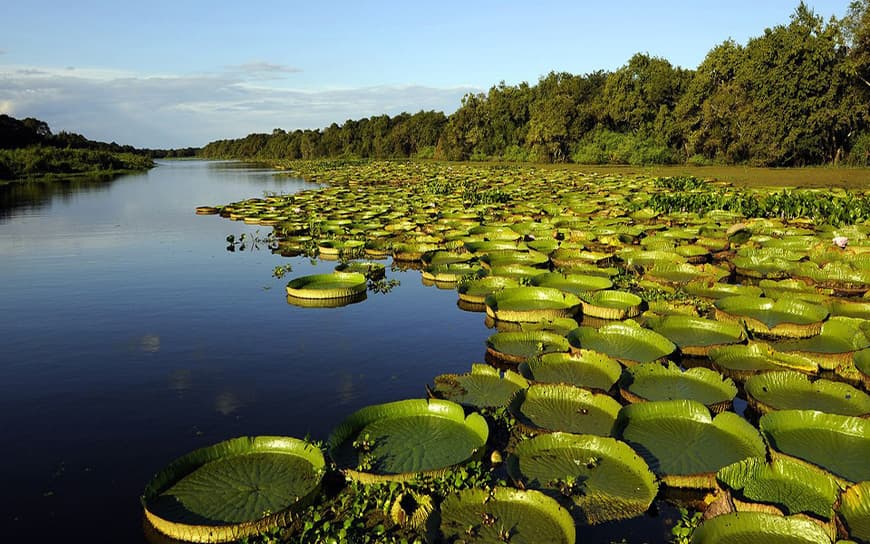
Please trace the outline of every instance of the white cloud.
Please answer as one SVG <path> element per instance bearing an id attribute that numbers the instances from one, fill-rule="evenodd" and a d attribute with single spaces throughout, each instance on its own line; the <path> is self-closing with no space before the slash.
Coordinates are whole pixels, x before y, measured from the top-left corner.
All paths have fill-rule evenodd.
<path id="1" fill-rule="evenodd" d="M 216 139 L 241 137 L 252 132 L 269 132 L 273 129 L 322 128 L 332 123 L 386 113 L 391 115 L 422 110 L 441 110 L 448 114 L 456 109 L 465 93 L 479 91 L 471 87 L 437 88 L 412 85 L 338 89 L 314 91 L 272 87 L 264 84 L 267 78 L 257 74 L 293 74 L 293 68 L 261 62 L 253 62 L 219 73 L 178 76 L 145 76 L 124 72 L 95 69 L 61 69 L 0 65 L 0 112 L 19 117 L 34 117 L 47 121 L 54 132 L 65 130 L 81 133 L 90 138 L 145 147 L 166 147 L 199 146 Z"/>
<path id="2" fill-rule="evenodd" d="M 226 67 L 229 72 L 245 74 L 257 77 L 262 77 L 267 76 L 274 77 L 281 74 L 289 74 L 302 72 L 302 69 L 292 66 L 269 63 L 264 61 L 253 61 L 238 65 L 232 65 Z"/>

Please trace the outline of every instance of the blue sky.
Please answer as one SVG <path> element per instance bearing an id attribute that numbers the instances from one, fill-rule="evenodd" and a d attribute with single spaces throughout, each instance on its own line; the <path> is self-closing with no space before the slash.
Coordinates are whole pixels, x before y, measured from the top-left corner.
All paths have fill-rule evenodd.
<path id="1" fill-rule="evenodd" d="M 47 121 L 54 131 L 71 130 L 95 139 L 149 147 L 180 147 L 274 129 L 316 128 L 353 118 L 432 109 L 453 112 L 465 93 L 483 91 L 503 80 L 508 84 L 533 83 L 551 70 L 579 73 L 620 68 L 635 52 L 646 52 L 687 68 L 695 68 L 713 46 L 729 38 L 741 43 L 775 25 L 787 23 L 799 0 L 577 1 L 354 1 L 156 1 L 144 2 L 75 0 L 53 1 L 6 1 L 0 38 L 0 112 L 19 117 L 33 116 Z M 825 18 L 844 15 L 849 0 L 807 0 L 807 4 Z"/>

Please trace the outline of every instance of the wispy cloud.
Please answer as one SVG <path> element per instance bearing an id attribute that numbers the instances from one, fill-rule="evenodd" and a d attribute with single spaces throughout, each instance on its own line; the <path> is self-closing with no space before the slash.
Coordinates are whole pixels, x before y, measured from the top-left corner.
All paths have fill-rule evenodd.
<path id="1" fill-rule="evenodd" d="M 269 132 L 273 129 L 319 128 L 350 119 L 423 110 L 455 111 L 465 93 L 479 91 L 471 87 L 437 88 L 412 85 L 319 90 L 300 90 L 266 85 L 267 78 L 251 77 L 251 73 L 293 73 L 291 67 L 256 62 L 246 64 L 250 69 L 181 76 L 149 76 L 95 69 L 55 69 L 40 67 L 0 66 L 0 112 L 20 117 L 32 116 L 47 121 L 53 130 L 75 131 L 94 139 L 130 144 L 143 147 L 177 147 L 204 144 L 215 139 L 240 137 L 252 132 Z"/>
<path id="2" fill-rule="evenodd" d="M 289 74 L 302 72 L 301 68 L 285 65 L 271 63 L 263 61 L 252 61 L 239 65 L 233 65 L 227 66 L 228 71 L 254 75 L 274 74 Z"/>

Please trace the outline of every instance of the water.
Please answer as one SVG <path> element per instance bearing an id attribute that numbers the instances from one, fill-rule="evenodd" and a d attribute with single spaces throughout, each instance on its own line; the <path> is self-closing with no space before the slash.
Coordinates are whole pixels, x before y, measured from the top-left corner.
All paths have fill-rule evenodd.
<path id="1" fill-rule="evenodd" d="M 0 186 L 0 329 L 4 345 L 0 358 L 0 431 L 3 437 L 0 508 L 4 540 L 142 542 L 140 494 L 150 477 L 178 455 L 236 436 L 270 434 L 326 439 L 332 428 L 351 412 L 369 404 L 425 396 L 424 385 L 443 372 L 467 372 L 472 362 L 483 360 L 488 331 L 482 315 L 457 310 L 455 292 L 422 286 L 419 272 L 387 271 L 402 284 L 386 295 L 370 293 L 365 302 L 337 309 L 303 309 L 288 304 L 282 290 L 288 280 L 271 277 L 275 265 L 292 264 L 291 276 L 330 271 L 335 263 L 282 258 L 265 249 L 226 252 L 226 235 L 269 231 L 214 216 L 195 216 L 194 207 L 262 196 L 264 191 L 287 192 L 313 189 L 315 185 L 232 163 L 168 160 L 146 174 L 121 177 L 113 181 L 32 188 Z"/>

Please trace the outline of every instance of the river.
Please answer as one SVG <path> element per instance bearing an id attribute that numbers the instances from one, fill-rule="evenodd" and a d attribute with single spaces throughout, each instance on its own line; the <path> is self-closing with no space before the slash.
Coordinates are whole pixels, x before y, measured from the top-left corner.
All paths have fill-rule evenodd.
<path id="1" fill-rule="evenodd" d="M 0 430 L 3 436 L 0 507 L 4 540 L 144 542 L 139 496 L 150 477 L 177 456 L 235 436 L 267 434 L 326 439 L 333 427 L 354 410 L 370 404 L 425 396 L 424 384 L 440 373 L 468 371 L 472 362 L 483 360 L 488 331 L 482 315 L 457 310 L 455 292 L 423 286 L 419 272 L 387 271 L 402 283 L 387 294 L 370 293 L 366 301 L 338 309 L 305 309 L 288 304 L 283 289 L 291 276 L 331 271 L 335 263 L 277 256 L 264 247 L 227 252 L 227 235 L 265 236 L 269 230 L 214 216 L 195 216 L 194 207 L 317 188 L 314 184 L 235 163 L 166 160 L 150 171 L 105 182 L 56 184 L 32 190 L 14 186 L 0 187 L 0 297 Z M 275 265 L 292 265 L 289 277 L 274 278 Z"/>

